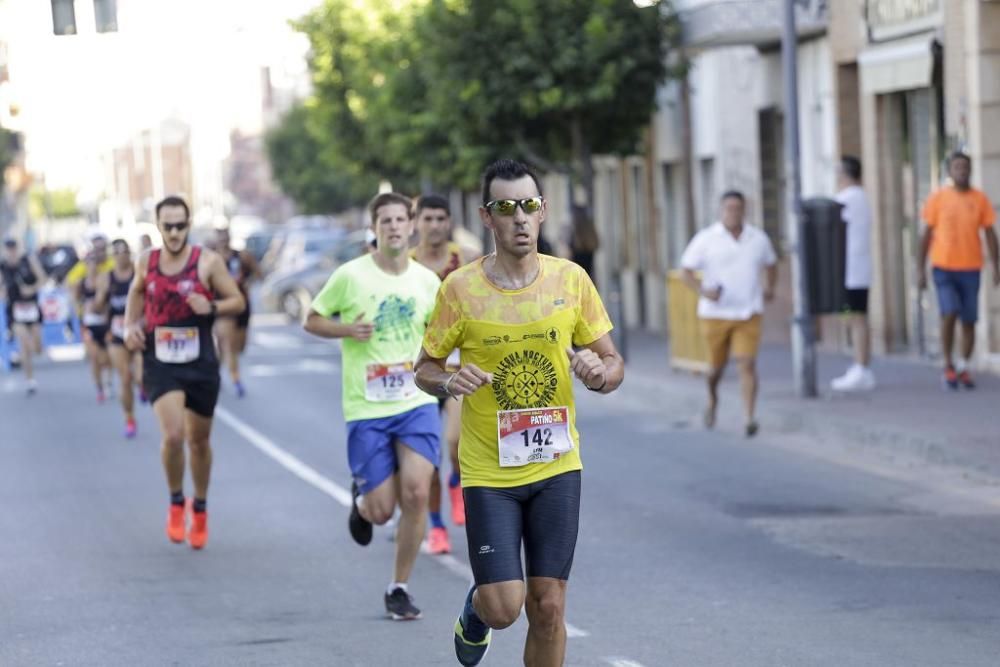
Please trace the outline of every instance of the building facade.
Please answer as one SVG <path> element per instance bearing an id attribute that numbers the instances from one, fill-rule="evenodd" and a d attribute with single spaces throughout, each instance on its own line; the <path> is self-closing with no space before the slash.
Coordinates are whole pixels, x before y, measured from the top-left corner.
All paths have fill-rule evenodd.
<path id="1" fill-rule="evenodd" d="M 602 158 L 597 161 L 596 219 L 603 243 L 597 259 L 598 284 L 604 285 L 619 272 L 625 324 L 660 331 L 667 329 L 667 274 L 678 267 L 681 254 L 693 234 L 717 220 L 720 195 L 727 190 L 740 190 L 746 197 L 749 222 L 766 230 L 779 250 L 785 249 L 788 228 L 784 166 L 784 108 L 780 46 L 782 0 L 679 0 L 674 3 L 684 26 L 684 55 L 691 66 L 686 81 L 670 81 L 658 92 L 658 109 L 652 119 L 642 154 L 624 159 Z M 803 197 L 833 195 L 837 166 L 836 115 L 826 3 L 813 1 L 798 8 L 800 123 Z M 777 301 L 769 307 L 765 336 L 772 341 L 788 341 L 791 310 L 791 269 L 783 257 Z"/>
<path id="2" fill-rule="evenodd" d="M 946 179 L 946 156 L 954 150 L 966 151 L 973 157 L 973 182 L 996 203 L 1000 197 L 1000 138 L 992 128 L 1000 126 L 1000 3 L 990 0 L 868 0 L 864 3 L 832 3 L 830 32 L 839 121 L 837 135 L 840 151 L 861 155 L 866 167 L 864 179 L 876 219 L 873 231 L 875 274 L 871 304 L 877 351 L 910 353 L 933 358 L 940 354 L 936 298 L 932 291 L 918 291 L 916 275 L 923 201 Z M 1000 370 L 1000 297 L 988 279 L 983 281 L 977 345 L 978 366 Z"/>

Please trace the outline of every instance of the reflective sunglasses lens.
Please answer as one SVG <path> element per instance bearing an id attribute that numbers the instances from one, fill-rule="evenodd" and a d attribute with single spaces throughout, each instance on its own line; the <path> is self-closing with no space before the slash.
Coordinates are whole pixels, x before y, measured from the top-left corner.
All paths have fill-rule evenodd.
<path id="1" fill-rule="evenodd" d="M 512 215 L 515 211 L 518 203 L 514 200 L 499 200 L 494 203 L 493 210 L 502 215 Z"/>
<path id="2" fill-rule="evenodd" d="M 521 204 L 525 213 L 534 213 L 541 209 L 542 203 L 542 199 L 539 197 L 533 197 L 533 198 L 522 200 Z"/>

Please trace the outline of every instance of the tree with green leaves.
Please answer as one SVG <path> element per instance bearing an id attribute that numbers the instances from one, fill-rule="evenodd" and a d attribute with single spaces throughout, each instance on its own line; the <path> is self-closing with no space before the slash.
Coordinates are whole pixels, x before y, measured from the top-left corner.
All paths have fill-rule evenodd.
<path id="1" fill-rule="evenodd" d="M 343 210 L 363 202 L 370 195 L 371 189 L 364 190 L 366 183 L 353 178 L 335 161 L 331 160 L 329 148 L 325 143 L 323 134 L 314 128 L 310 108 L 304 105 L 293 107 L 265 137 L 265 144 L 274 177 L 283 192 L 295 202 L 302 213 L 311 214 L 320 214 Z"/>
<path id="2" fill-rule="evenodd" d="M 627 0 L 431 0 L 420 21 L 436 71 L 435 105 L 462 131 L 462 140 L 468 145 L 486 147 L 490 157 L 514 154 L 542 168 L 564 172 L 585 188 L 588 209 L 593 201 L 593 154 L 633 154 L 655 108 L 656 90 L 666 79 L 668 48 L 677 34 L 677 21 L 664 3 L 642 8 Z M 439 36 L 435 41 L 428 38 L 433 31 Z"/>
<path id="3" fill-rule="evenodd" d="M 593 154 L 633 154 L 655 107 L 655 91 L 668 75 L 668 50 L 678 34 L 676 21 L 663 3 L 641 8 L 629 0 L 396 0 L 373 4 L 354 0 L 328 0 L 294 24 L 309 38 L 314 96 L 303 115 L 315 145 L 310 155 L 354 192 L 373 191 L 372 180 L 387 179 L 404 192 L 451 187 L 474 190 L 483 164 L 502 156 L 521 158 L 544 170 L 565 173 L 585 188 L 588 210 L 593 199 Z M 318 174 L 293 163 L 299 181 Z M 282 183 L 285 167 L 275 164 L 275 172 Z"/>
<path id="4" fill-rule="evenodd" d="M 13 161 L 14 155 L 11 149 L 13 133 L 0 126 L 0 189 L 2 189 L 3 183 L 3 175 L 6 169 Z"/>

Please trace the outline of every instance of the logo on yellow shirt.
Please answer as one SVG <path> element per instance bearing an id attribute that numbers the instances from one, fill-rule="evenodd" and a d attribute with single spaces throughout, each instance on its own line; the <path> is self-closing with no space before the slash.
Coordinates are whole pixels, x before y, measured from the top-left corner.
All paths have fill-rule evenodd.
<path id="1" fill-rule="evenodd" d="M 521 350 L 506 356 L 495 369 L 492 386 L 499 408 L 505 410 L 546 407 L 550 405 L 558 385 L 558 379 L 554 366 L 549 358 L 535 350 Z"/>

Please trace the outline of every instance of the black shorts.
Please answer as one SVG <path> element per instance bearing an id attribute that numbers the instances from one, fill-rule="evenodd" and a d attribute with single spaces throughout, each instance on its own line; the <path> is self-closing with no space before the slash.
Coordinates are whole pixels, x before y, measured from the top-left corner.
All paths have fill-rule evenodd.
<path id="1" fill-rule="evenodd" d="M 868 288 L 853 289 L 849 288 L 846 291 L 846 308 L 847 312 L 859 314 L 867 314 L 868 310 L 869 292 Z"/>
<path id="2" fill-rule="evenodd" d="M 143 357 L 143 384 L 151 406 L 164 395 L 173 391 L 183 391 L 185 395 L 185 407 L 204 417 L 213 417 L 220 390 L 219 364 L 201 360 L 188 364 L 169 364 L 158 361 L 152 353 L 145 353 Z"/>
<path id="3" fill-rule="evenodd" d="M 109 325 L 100 325 L 98 326 L 87 326 L 85 327 L 90 334 L 94 343 L 105 350 L 107 346 L 107 335 L 110 329 Z"/>
<path id="4" fill-rule="evenodd" d="M 521 556 L 523 542 L 528 577 L 543 577 L 568 580 L 574 557 L 578 533 L 581 492 L 581 471 L 571 471 L 538 482 L 513 488 L 467 487 L 463 489 L 466 513 L 466 528 L 470 562 L 477 585 L 524 579 Z"/>
<path id="5" fill-rule="evenodd" d="M 235 318 L 236 326 L 241 329 L 248 329 L 251 315 L 250 303 L 249 302 L 249 297 L 244 292 L 244 297 L 246 301 L 245 309 Z"/>

